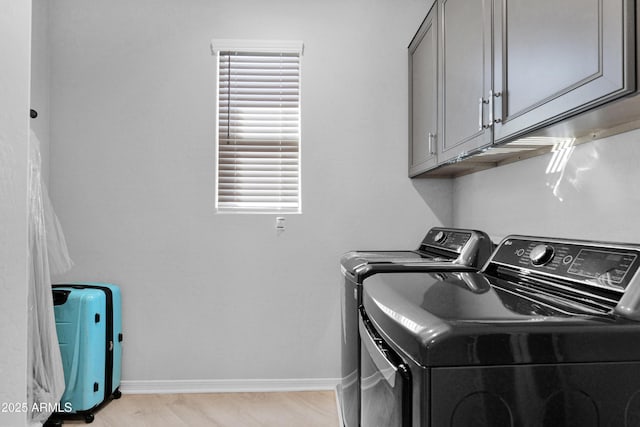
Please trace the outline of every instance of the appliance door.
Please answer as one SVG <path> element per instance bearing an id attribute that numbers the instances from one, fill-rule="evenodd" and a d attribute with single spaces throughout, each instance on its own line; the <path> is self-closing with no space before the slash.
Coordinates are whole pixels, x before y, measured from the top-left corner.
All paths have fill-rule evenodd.
<path id="1" fill-rule="evenodd" d="M 377 332 L 365 312 L 361 311 L 359 326 L 361 338 L 361 423 L 362 427 L 411 427 L 411 377 L 409 368 L 402 360 L 398 354 L 389 347 Z"/>
<path id="2" fill-rule="evenodd" d="M 341 260 L 341 270 L 345 281 L 341 295 L 342 321 L 342 338 L 341 343 L 342 373 L 341 382 L 338 392 L 344 427 L 360 427 L 360 421 L 360 339 L 358 329 L 359 316 L 358 309 L 361 304 L 362 296 L 362 280 L 366 277 L 377 273 L 407 269 L 411 267 L 395 263 L 407 264 L 416 268 L 429 269 L 465 269 L 465 267 L 444 261 L 436 262 L 429 255 L 411 251 L 353 251 L 344 255 Z"/>
<path id="3" fill-rule="evenodd" d="M 360 399 L 359 392 L 359 371 L 360 349 L 358 330 L 358 308 L 360 304 L 361 294 L 359 288 L 361 284 L 356 283 L 350 274 L 344 273 L 344 287 L 341 296 L 342 314 L 341 343 L 342 373 L 341 384 L 339 388 L 340 405 L 344 427 L 360 427 L 359 412 Z"/>

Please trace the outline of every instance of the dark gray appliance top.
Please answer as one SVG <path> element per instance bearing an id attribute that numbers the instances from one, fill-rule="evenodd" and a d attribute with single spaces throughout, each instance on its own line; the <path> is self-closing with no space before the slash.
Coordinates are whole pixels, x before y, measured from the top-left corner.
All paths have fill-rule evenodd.
<path id="1" fill-rule="evenodd" d="M 452 269 L 451 264 L 455 264 L 457 270 L 476 270 L 482 267 L 491 254 L 494 246 L 489 237 L 483 232 L 476 230 L 434 227 L 428 231 L 417 250 L 409 251 L 351 251 L 342 256 L 341 265 L 343 273 L 352 276 L 357 282 L 375 273 L 410 269 L 416 271 L 428 271 L 432 268 Z M 463 267 L 471 267 L 467 269 Z"/>
<path id="2" fill-rule="evenodd" d="M 480 273 L 392 273 L 369 277 L 364 282 L 363 305 L 367 315 L 382 335 L 414 361 L 424 366 L 451 366 L 573 362 L 594 362 L 640 360 L 639 284 L 640 246 L 517 236 L 511 236 L 503 241 Z"/>

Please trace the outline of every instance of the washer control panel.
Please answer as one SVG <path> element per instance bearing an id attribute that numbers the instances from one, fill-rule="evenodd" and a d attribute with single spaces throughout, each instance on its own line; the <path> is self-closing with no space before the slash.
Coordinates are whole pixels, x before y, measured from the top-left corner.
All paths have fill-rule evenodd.
<path id="1" fill-rule="evenodd" d="M 472 233 L 467 231 L 454 230 L 439 228 L 431 228 L 423 240 L 420 248 L 421 250 L 428 246 L 456 252 L 460 253 L 471 238 Z"/>
<path id="2" fill-rule="evenodd" d="M 545 244 L 541 244 L 532 248 L 529 253 L 529 257 L 533 265 L 540 266 L 547 264 L 552 260 L 555 254 L 555 250 L 553 246 Z"/>
<path id="3" fill-rule="evenodd" d="M 553 239 L 545 240 L 528 239 L 521 237 L 507 237 L 495 252 L 490 262 L 494 264 L 513 267 L 539 273 L 561 279 L 567 279 L 623 292 L 640 266 L 640 248 L 636 247 L 613 244 L 577 241 L 565 241 Z"/>

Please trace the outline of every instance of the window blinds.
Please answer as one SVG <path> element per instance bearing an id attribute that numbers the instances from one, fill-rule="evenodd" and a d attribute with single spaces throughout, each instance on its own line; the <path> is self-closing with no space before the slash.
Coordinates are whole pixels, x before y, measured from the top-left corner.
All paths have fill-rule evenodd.
<path id="1" fill-rule="evenodd" d="M 298 212 L 300 208 L 300 52 L 278 52 L 220 51 L 218 55 L 219 62 L 218 77 L 218 169 L 217 208 L 221 211 Z"/>

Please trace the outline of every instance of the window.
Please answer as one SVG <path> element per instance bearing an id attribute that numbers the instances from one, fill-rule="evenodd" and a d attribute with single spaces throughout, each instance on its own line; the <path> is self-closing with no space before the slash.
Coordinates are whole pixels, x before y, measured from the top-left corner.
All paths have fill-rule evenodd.
<path id="1" fill-rule="evenodd" d="M 214 40 L 211 46 L 217 60 L 217 151 L 216 208 L 218 212 L 297 213 L 301 210 L 300 137 L 300 81 L 302 42 L 261 42 Z"/>

